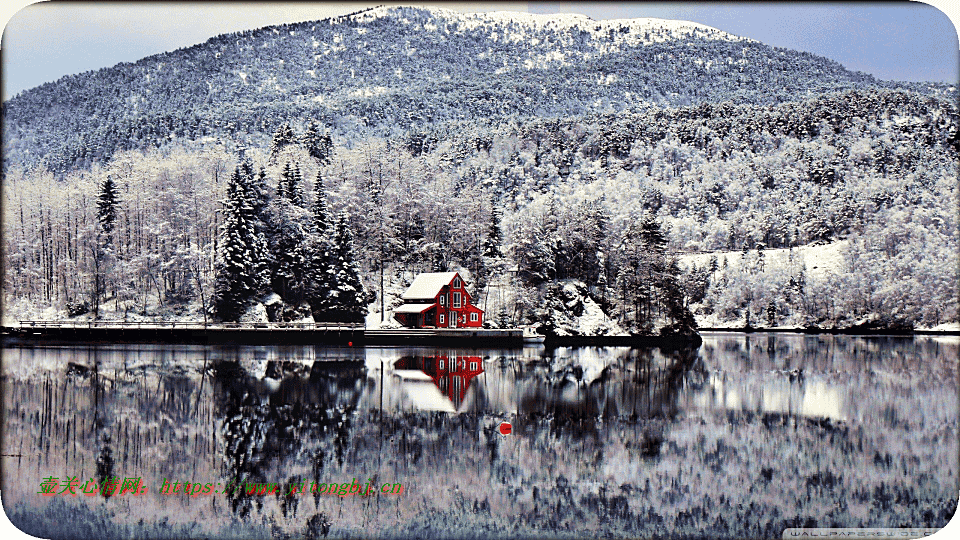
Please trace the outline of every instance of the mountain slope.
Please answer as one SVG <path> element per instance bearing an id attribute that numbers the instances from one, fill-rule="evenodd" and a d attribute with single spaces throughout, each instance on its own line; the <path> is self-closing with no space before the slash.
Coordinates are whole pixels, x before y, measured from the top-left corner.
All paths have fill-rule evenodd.
<path id="1" fill-rule="evenodd" d="M 768 46 L 693 23 L 647 19 L 597 22 L 579 15 L 544 16 L 518 13 L 464 14 L 436 8 L 378 8 L 339 18 L 271 27 L 219 36 L 199 45 L 92 72 L 70 76 L 21 93 L 3 105 L 4 164 L 43 164 L 58 173 L 107 159 L 119 150 L 161 145 L 173 138 L 238 137 L 259 145 L 284 120 L 299 126 L 311 118 L 325 124 L 342 138 L 372 131 L 389 134 L 415 126 L 459 120 L 611 113 L 646 105 L 671 106 L 727 101 L 738 103 L 771 104 L 834 91 L 884 83 L 818 56 Z"/>

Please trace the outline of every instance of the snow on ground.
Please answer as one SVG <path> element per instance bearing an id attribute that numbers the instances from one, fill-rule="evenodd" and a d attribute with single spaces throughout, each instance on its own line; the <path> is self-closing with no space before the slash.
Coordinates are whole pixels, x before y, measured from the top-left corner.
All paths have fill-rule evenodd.
<path id="1" fill-rule="evenodd" d="M 576 324 L 576 328 L 580 335 L 628 335 L 614 320 L 610 319 L 602 309 L 593 299 L 588 296 L 582 297 L 583 311 L 579 317 L 574 317 Z M 579 293 L 573 283 L 569 283 L 564 286 L 564 292 L 573 297 Z"/>
<path id="2" fill-rule="evenodd" d="M 810 245 L 793 248 L 794 257 L 801 262 L 805 262 L 807 278 L 813 280 L 820 280 L 825 278 L 830 274 L 838 275 L 843 273 L 844 263 L 844 258 L 843 254 L 849 243 L 848 239 L 822 245 Z M 711 257 L 716 256 L 721 267 L 725 256 L 731 268 L 736 267 L 740 264 L 742 251 L 721 251 L 715 252 L 678 255 L 678 261 L 681 268 L 687 269 L 693 264 L 701 268 L 708 265 Z M 764 253 L 765 263 L 768 268 L 783 267 L 788 266 L 790 248 L 780 248 L 776 249 L 766 249 Z"/>
<path id="3" fill-rule="evenodd" d="M 925 331 L 946 332 L 960 332 L 960 322 L 950 322 L 946 323 L 942 323 L 936 326 L 932 327 L 918 327 L 917 330 Z"/>

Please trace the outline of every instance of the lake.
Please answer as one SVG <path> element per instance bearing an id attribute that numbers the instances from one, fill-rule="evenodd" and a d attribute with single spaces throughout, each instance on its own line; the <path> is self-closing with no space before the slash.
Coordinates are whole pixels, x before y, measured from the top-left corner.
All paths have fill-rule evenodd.
<path id="1" fill-rule="evenodd" d="M 387 538 L 544 537 L 779 537 L 786 527 L 943 527 L 955 512 L 958 490 L 958 336 L 872 337 L 785 334 L 705 333 L 701 348 L 667 350 L 614 347 L 483 349 L 368 347 L 114 345 L 12 346 L 3 348 L 3 504 L 12 522 L 36 537 L 52 537 Z M 349 496 L 321 492 L 336 483 Z"/>

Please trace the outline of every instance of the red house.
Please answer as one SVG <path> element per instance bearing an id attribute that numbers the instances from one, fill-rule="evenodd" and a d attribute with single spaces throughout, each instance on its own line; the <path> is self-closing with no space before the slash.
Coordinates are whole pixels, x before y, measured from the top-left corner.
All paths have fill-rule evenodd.
<path id="1" fill-rule="evenodd" d="M 471 297 L 466 289 L 466 285 L 457 272 L 443 272 L 441 273 L 420 273 L 402 297 L 404 304 L 394 310 L 394 317 L 403 325 L 412 328 L 478 328 L 482 326 L 484 311 L 471 304 Z"/>

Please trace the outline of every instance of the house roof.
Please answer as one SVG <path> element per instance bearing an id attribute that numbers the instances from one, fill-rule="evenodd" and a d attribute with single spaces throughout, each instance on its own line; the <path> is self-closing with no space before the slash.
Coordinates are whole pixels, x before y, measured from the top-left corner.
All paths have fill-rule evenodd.
<path id="1" fill-rule="evenodd" d="M 414 313 L 419 314 L 436 305 L 435 303 L 412 303 L 402 305 L 393 310 L 395 314 L 396 313 Z"/>
<path id="2" fill-rule="evenodd" d="M 442 287 L 450 284 L 458 272 L 439 272 L 437 273 L 422 273 L 417 276 L 412 284 L 402 296 L 403 300 L 422 299 L 433 299 L 440 291 Z"/>

